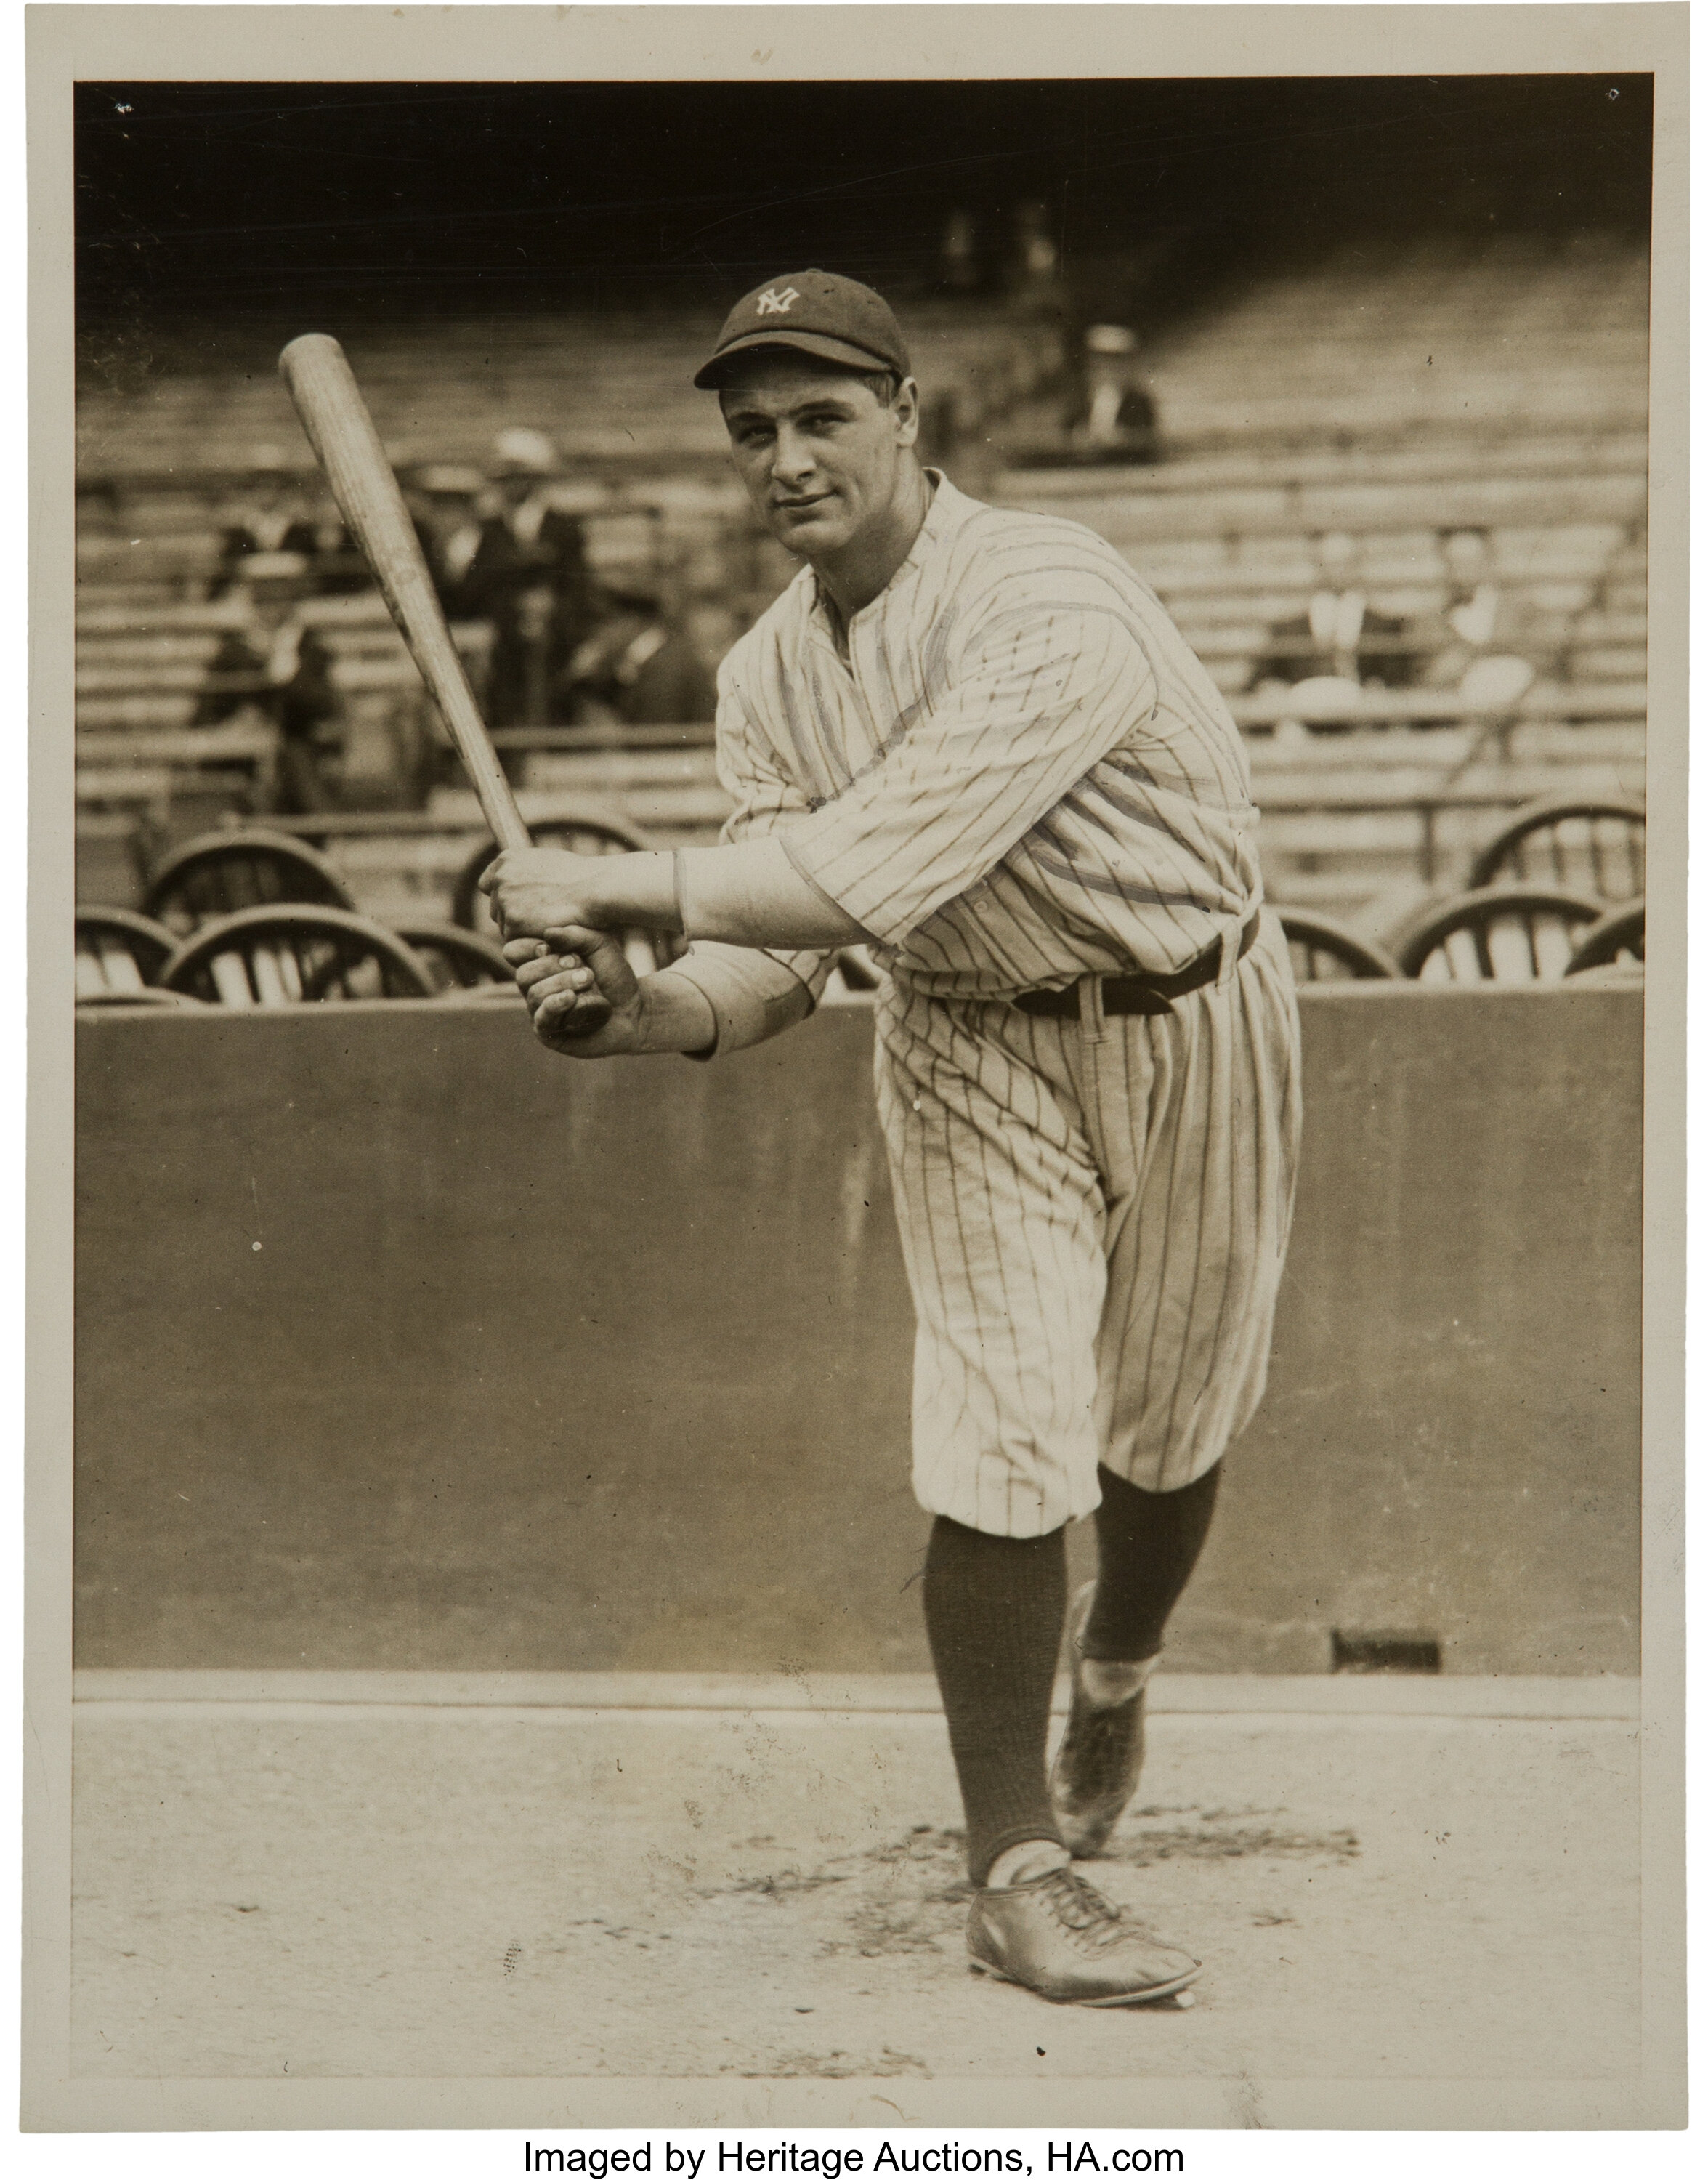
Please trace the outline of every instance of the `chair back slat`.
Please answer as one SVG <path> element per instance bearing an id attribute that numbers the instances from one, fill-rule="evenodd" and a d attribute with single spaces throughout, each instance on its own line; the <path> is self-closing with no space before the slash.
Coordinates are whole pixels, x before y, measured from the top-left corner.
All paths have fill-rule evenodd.
<path id="1" fill-rule="evenodd" d="M 261 1003 L 252 981 L 249 959 L 243 952 L 226 950 L 212 955 L 206 965 L 217 1003 L 228 1007 L 249 1008 Z"/>

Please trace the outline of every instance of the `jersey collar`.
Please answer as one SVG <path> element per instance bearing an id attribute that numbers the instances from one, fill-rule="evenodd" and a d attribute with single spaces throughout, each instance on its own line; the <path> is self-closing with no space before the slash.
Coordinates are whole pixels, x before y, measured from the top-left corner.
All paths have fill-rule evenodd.
<path id="1" fill-rule="evenodd" d="M 923 522 L 909 551 L 883 589 L 853 617 L 850 628 L 895 596 L 903 580 L 947 542 L 972 515 L 980 511 L 980 504 L 958 491 L 940 470 L 925 465 L 924 473 L 933 487 L 932 497 Z M 814 570 L 805 570 L 812 590 L 814 614 L 827 634 L 835 635 L 834 605 Z"/>

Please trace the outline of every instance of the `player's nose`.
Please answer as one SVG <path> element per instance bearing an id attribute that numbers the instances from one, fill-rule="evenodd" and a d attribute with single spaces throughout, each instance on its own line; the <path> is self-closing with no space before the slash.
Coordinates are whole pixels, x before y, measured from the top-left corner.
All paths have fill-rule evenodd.
<path id="1" fill-rule="evenodd" d="M 810 442 L 803 436 L 785 427 L 778 432 L 773 448 L 771 468 L 773 478 L 782 483 L 794 484 L 810 476 L 815 466 L 815 458 Z"/>

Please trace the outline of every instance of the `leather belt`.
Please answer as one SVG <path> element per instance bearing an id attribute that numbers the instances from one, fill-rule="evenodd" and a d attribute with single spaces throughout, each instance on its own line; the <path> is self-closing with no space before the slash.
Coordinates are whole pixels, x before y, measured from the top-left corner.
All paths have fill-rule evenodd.
<path id="1" fill-rule="evenodd" d="M 1217 940 L 1178 972 L 1164 974 L 1134 973 L 1100 978 L 1101 1008 L 1106 1015 L 1159 1016 L 1171 1011 L 1171 1001 L 1214 982 L 1221 966 L 1222 945 Z M 1017 995 L 1011 1003 L 1033 1016 L 1077 1018 L 1080 1012 L 1079 983 L 1063 988 L 1026 991 Z M 1242 961 L 1256 940 L 1260 914 L 1255 912 L 1241 930 L 1237 958 Z"/>

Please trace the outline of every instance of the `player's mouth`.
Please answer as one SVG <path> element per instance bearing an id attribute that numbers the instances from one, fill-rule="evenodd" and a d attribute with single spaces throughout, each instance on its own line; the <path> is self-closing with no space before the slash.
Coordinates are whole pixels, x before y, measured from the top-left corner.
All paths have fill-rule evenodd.
<path id="1" fill-rule="evenodd" d="M 816 495 L 776 501 L 772 503 L 773 509 L 783 516 L 798 518 L 810 515 L 816 509 L 826 505 L 836 497 L 833 492 L 827 492 Z"/>

